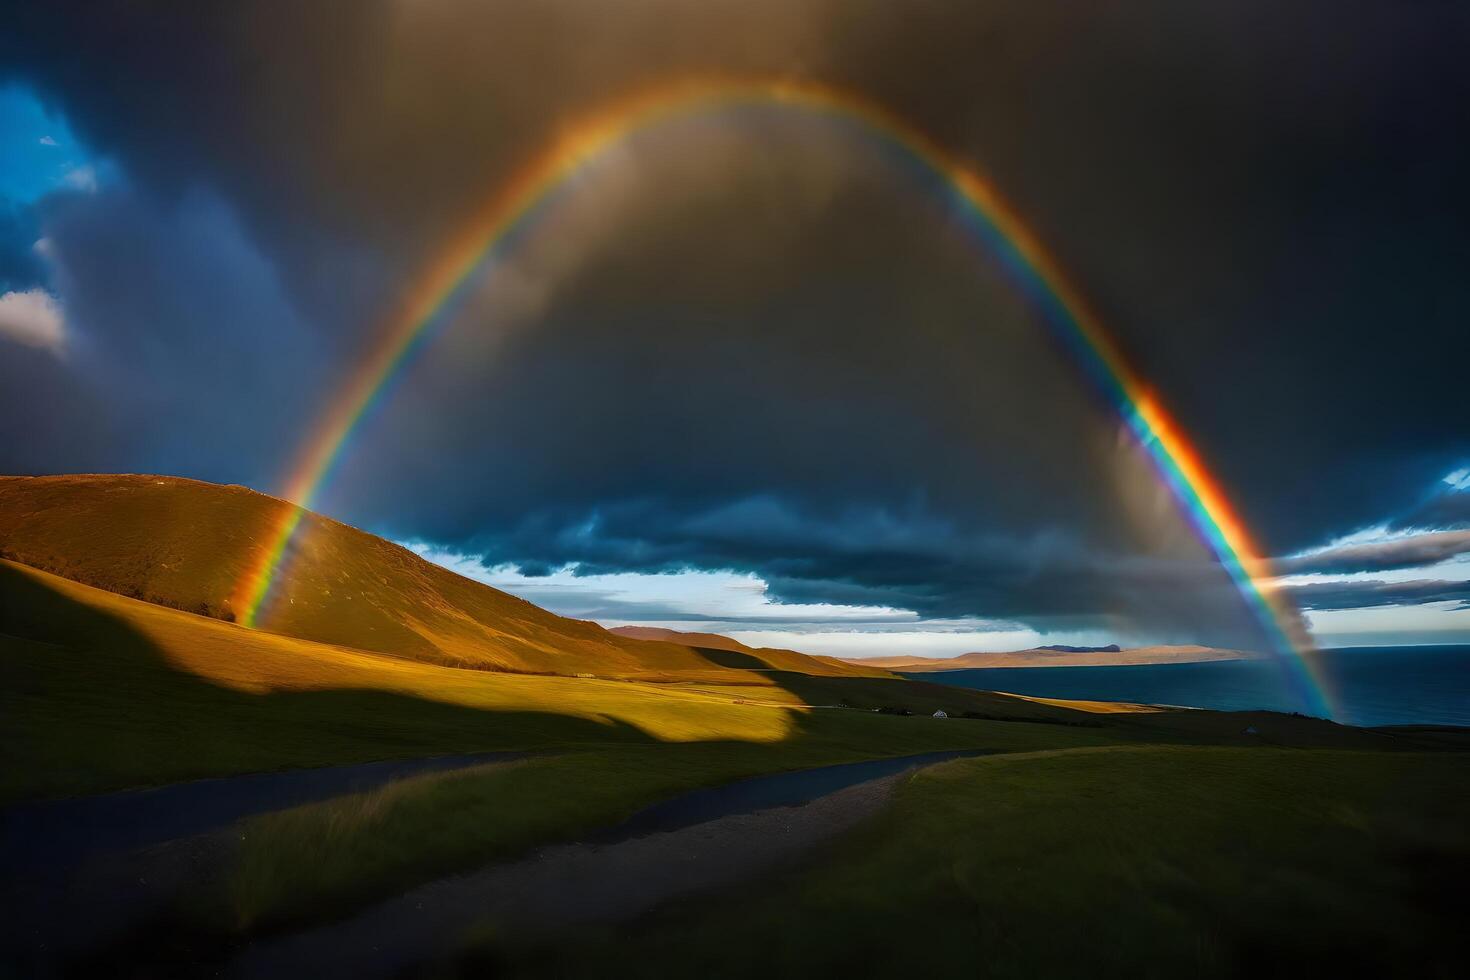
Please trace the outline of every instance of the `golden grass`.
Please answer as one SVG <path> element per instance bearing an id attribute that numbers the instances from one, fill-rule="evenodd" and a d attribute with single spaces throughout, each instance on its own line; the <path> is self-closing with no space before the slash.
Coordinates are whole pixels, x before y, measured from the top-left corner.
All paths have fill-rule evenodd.
<path id="1" fill-rule="evenodd" d="M 320 515 L 308 514 L 299 525 L 287 562 L 257 624 L 270 632 L 432 663 L 524 672 L 656 680 L 736 679 L 756 683 L 759 673 L 739 667 L 778 668 L 825 676 L 894 676 L 887 672 L 784 651 L 765 651 L 732 664 L 686 645 L 622 637 L 591 623 L 564 618 L 426 561 L 402 547 Z M 242 612 L 231 607 L 240 582 L 257 563 L 291 504 L 239 487 L 157 476 L 90 475 L 49 477 L 0 477 L 0 555 L 111 592 L 228 621 Z"/>
<path id="2" fill-rule="evenodd" d="M 792 731 L 791 712 L 807 710 L 794 701 L 743 704 L 732 694 L 716 690 L 687 689 L 674 685 L 502 673 L 446 667 L 253 630 L 124 597 L 12 563 L 6 565 L 72 602 L 123 622 L 170 668 L 228 690 L 255 695 L 294 692 L 368 690 L 490 712 L 538 712 L 603 724 L 629 726 L 658 741 L 677 742 L 715 739 L 770 742 L 787 737 Z"/>
<path id="3" fill-rule="evenodd" d="M 1151 713 L 1168 710 L 1154 705 L 1119 702 L 1111 702 L 1071 699 L 1050 698 L 1024 695 L 1013 695 L 1018 698 L 1039 704 L 1065 708 L 1095 714 L 1126 714 Z"/>

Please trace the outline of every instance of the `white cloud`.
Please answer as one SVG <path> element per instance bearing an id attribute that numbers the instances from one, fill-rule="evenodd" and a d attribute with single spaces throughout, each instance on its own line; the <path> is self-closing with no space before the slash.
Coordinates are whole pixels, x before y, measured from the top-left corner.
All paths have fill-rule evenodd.
<path id="1" fill-rule="evenodd" d="M 49 350 L 59 357 L 64 356 L 67 344 L 64 316 L 56 298 L 46 291 L 38 288 L 25 291 L 12 291 L 0 295 L 0 336 L 25 345 Z"/>
<path id="2" fill-rule="evenodd" d="M 1351 580 L 1354 575 L 1371 573 L 1375 578 L 1388 571 L 1409 572 L 1409 578 L 1422 577 L 1435 567 L 1463 562 L 1470 553 L 1470 530 L 1452 530 L 1423 533 L 1416 531 L 1380 534 L 1370 538 L 1358 536 L 1353 543 L 1308 551 L 1273 561 L 1278 584 L 1295 585 L 1335 579 Z"/>
<path id="3" fill-rule="evenodd" d="M 822 603 L 781 603 L 770 597 L 768 583 L 752 573 L 694 570 L 672 573 L 620 573 L 580 575 L 570 566 L 544 576 L 526 576 L 513 566 L 484 567 L 476 558 L 412 541 L 404 545 L 432 562 L 465 576 L 519 596 L 560 614 L 615 624 L 681 621 L 684 629 L 698 629 L 701 622 L 784 623 L 819 622 L 914 623 L 919 617 L 912 611 L 881 606 Z"/>
<path id="4" fill-rule="evenodd" d="M 64 175 L 63 181 L 69 188 L 88 193 L 94 193 L 98 188 L 98 176 L 96 168 L 90 164 L 73 168 Z"/>
<path id="5" fill-rule="evenodd" d="M 58 146 L 58 142 L 52 137 L 47 135 L 41 137 L 38 142 L 42 145 L 52 147 Z"/>
<path id="6" fill-rule="evenodd" d="M 623 573 L 578 576 L 572 566 L 545 576 L 525 576 L 513 566 L 486 568 L 473 557 L 418 542 L 404 542 L 407 547 L 436 564 L 521 597 L 561 615 L 594 620 L 606 626 L 636 625 L 721 633 L 749 644 L 840 656 L 916 655 L 951 656 L 968 652 L 1023 649 L 1045 642 L 1097 644 L 1112 641 L 1100 632 L 1088 631 L 1044 634 L 1016 623 L 982 619 L 923 619 L 915 611 L 890 607 L 831 603 L 782 603 L 770 597 L 768 583 L 755 574 L 730 571 L 691 570 L 663 574 Z"/>
<path id="7" fill-rule="evenodd" d="M 904 632 L 875 632 L 855 630 L 831 630 L 819 632 L 760 630 L 721 630 L 724 634 L 748 645 L 792 649 L 805 653 L 844 657 L 912 656 L 949 657 L 972 652 L 1010 651 L 1030 648 L 1044 642 L 1054 642 L 1034 630 L 1018 629 L 968 632 L 948 632 L 924 630 L 912 630 Z"/>

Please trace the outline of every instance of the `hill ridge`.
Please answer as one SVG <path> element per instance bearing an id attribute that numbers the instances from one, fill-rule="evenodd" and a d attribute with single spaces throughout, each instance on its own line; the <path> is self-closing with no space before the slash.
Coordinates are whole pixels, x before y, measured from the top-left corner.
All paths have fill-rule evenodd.
<path id="1" fill-rule="evenodd" d="M 721 663 L 722 656 L 683 644 L 619 636 L 594 623 L 558 616 L 525 600 L 439 566 L 403 546 L 309 509 L 304 515 L 258 627 L 266 631 L 442 665 L 517 672 L 633 678 L 717 678 L 753 664 Z M 154 474 L 87 474 L 0 478 L 0 556 L 118 594 L 228 621 L 235 617 L 230 601 L 239 579 L 269 545 L 282 508 L 297 505 L 246 487 Z M 892 677 L 882 668 L 845 664 L 787 651 L 761 655 L 763 668 L 826 676 Z"/>
<path id="2" fill-rule="evenodd" d="M 1143 666 L 1153 664 L 1188 663 L 1259 659 L 1264 655 L 1251 651 L 1217 648 L 1191 644 L 1178 645 L 1156 645 L 1128 648 L 1111 648 L 1071 649 L 1054 646 L 995 652 L 974 652 L 947 658 L 904 656 L 868 658 L 846 658 L 845 662 L 862 664 L 903 672 L 938 672 L 956 670 L 1019 667 L 1043 668 L 1077 666 Z"/>

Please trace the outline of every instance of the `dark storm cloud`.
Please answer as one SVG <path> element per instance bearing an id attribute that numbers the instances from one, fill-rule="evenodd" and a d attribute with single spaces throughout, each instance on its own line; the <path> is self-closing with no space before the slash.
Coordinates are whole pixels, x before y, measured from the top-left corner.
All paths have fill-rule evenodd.
<path id="1" fill-rule="evenodd" d="M 1470 552 L 1470 531 L 1448 531 L 1417 535 L 1400 539 L 1339 547 L 1276 561 L 1273 566 L 1278 574 L 1369 572 L 1434 564 Z"/>
<path id="2" fill-rule="evenodd" d="M 1024 540 L 975 534 L 923 516 L 854 512 L 834 517 L 794 512 L 772 498 L 756 498 L 711 512 L 678 512 L 663 502 L 644 501 L 554 523 L 541 514 L 511 532 L 477 544 L 492 567 L 531 551 L 551 558 L 546 572 L 575 561 L 579 575 L 624 571 L 663 572 L 686 567 L 758 569 L 773 596 L 785 602 L 880 606 L 914 611 L 926 619 L 962 618 L 981 608 L 988 618 L 1020 621 L 1044 629 L 1074 628 L 1080 618 L 1095 628 L 1101 618 L 1117 629 L 1143 633 L 1153 642 L 1200 640 L 1222 644 L 1259 641 L 1241 626 L 1241 599 L 1219 569 L 1207 561 L 1096 554 L 1064 535 Z M 650 615 L 649 619 L 677 619 L 671 615 Z"/>
<path id="3" fill-rule="evenodd" d="M 242 236 L 229 211 L 216 199 L 194 193 L 163 206 L 126 187 L 53 195 L 42 203 L 49 286 L 57 295 L 66 321 L 67 353 L 64 360 L 5 348 L 5 438 L 0 439 L 0 472 L 91 470 L 170 471 L 184 458 L 192 472 L 218 480 L 270 481 L 280 467 L 270 458 L 281 442 L 294 437 L 297 417 L 311 406 L 312 343 L 266 265 Z"/>
<path id="4" fill-rule="evenodd" d="M 148 205 L 129 214 L 98 208 L 89 241 L 129 247 L 114 233 L 204 189 L 239 223 L 259 299 L 202 291 L 155 263 L 70 259 L 79 330 L 117 351 L 105 382 L 166 392 L 106 399 L 151 465 L 200 476 L 276 474 L 376 328 L 378 315 L 472 208 L 568 118 L 623 93 L 691 72 L 794 76 L 845 85 L 882 103 L 988 169 L 1093 299 L 1273 554 L 1291 553 L 1402 511 L 1455 461 L 1470 456 L 1470 408 L 1462 392 L 1470 286 L 1462 271 L 1470 240 L 1470 73 L 1462 68 L 1470 10 L 1455 4 L 1279 2 L 1093 5 L 633 0 L 539 3 L 32 4 L 15 11 L 0 39 L 0 75 L 21 77 L 64 111 L 81 141 L 118 163 Z M 948 614 L 1116 614 L 1174 624 L 1236 610 L 1210 573 L 1156 574 L 1203 560 L 1108 416 L 1036 333 L 1034 314 L 933 208 L 842 133 L 758 115 L 696 139 L 651 134 L 630 146 L 583 211 L 577 202 L 445 331 L 354 445 L 327 500 L 334 514 L 543 569 L 574 559 L 602 569 L 735 566 L 760 571 L 785 596 L 853 594 Z M 0 460 L 10 468 L 111 468 L 105 434 L 84 413 Z M 124 302 L 115 322 L 101 303 L 108 288 L 148 291 L 150 314 Z M 66 414 L 100 389 L 72 374 Z M 239 348 L 239 373 L 221 376 L 220 351 Z M 43 382 L 18 378 L 11 400 L 29 399 Z M 1130 553 L 1149 568 L 1112 573 Z"/>
<path id="5" fill-rule="evenodd" d="M 1361 581 L 1316 583 L 1292 587 L 1290 591 L 1293 597 L 1302 607 L 1317 610 L 1361 608 L 1365 607 L 1415 605 L 1439 602 L 1455 602 L 1454 610 L 1470 608 L 1470 581 L 1419 580 L 1399 582 Z"/>

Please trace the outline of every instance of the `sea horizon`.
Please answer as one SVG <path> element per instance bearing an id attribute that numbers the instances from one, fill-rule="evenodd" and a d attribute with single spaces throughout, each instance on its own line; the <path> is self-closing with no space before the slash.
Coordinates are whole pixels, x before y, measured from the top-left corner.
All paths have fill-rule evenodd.
<path id="1" fill-rule="evenodd" d="M 917 673 L 905 676 L 956 686 L 1030 696 L 1080 700 L 1117 701 L 1230 711 L 1257 710 L 1318 714 L 1293 701 L 1274 660 L 1233 660 L 1169 664 L 977 668 Z M 1367 727 L 1414 725 L 1470 727 L 1470 644 L 1415 644 L 1410 645 L 1322 648 L 1324 672 L 1337 708 L 1332 721 Z"/>

